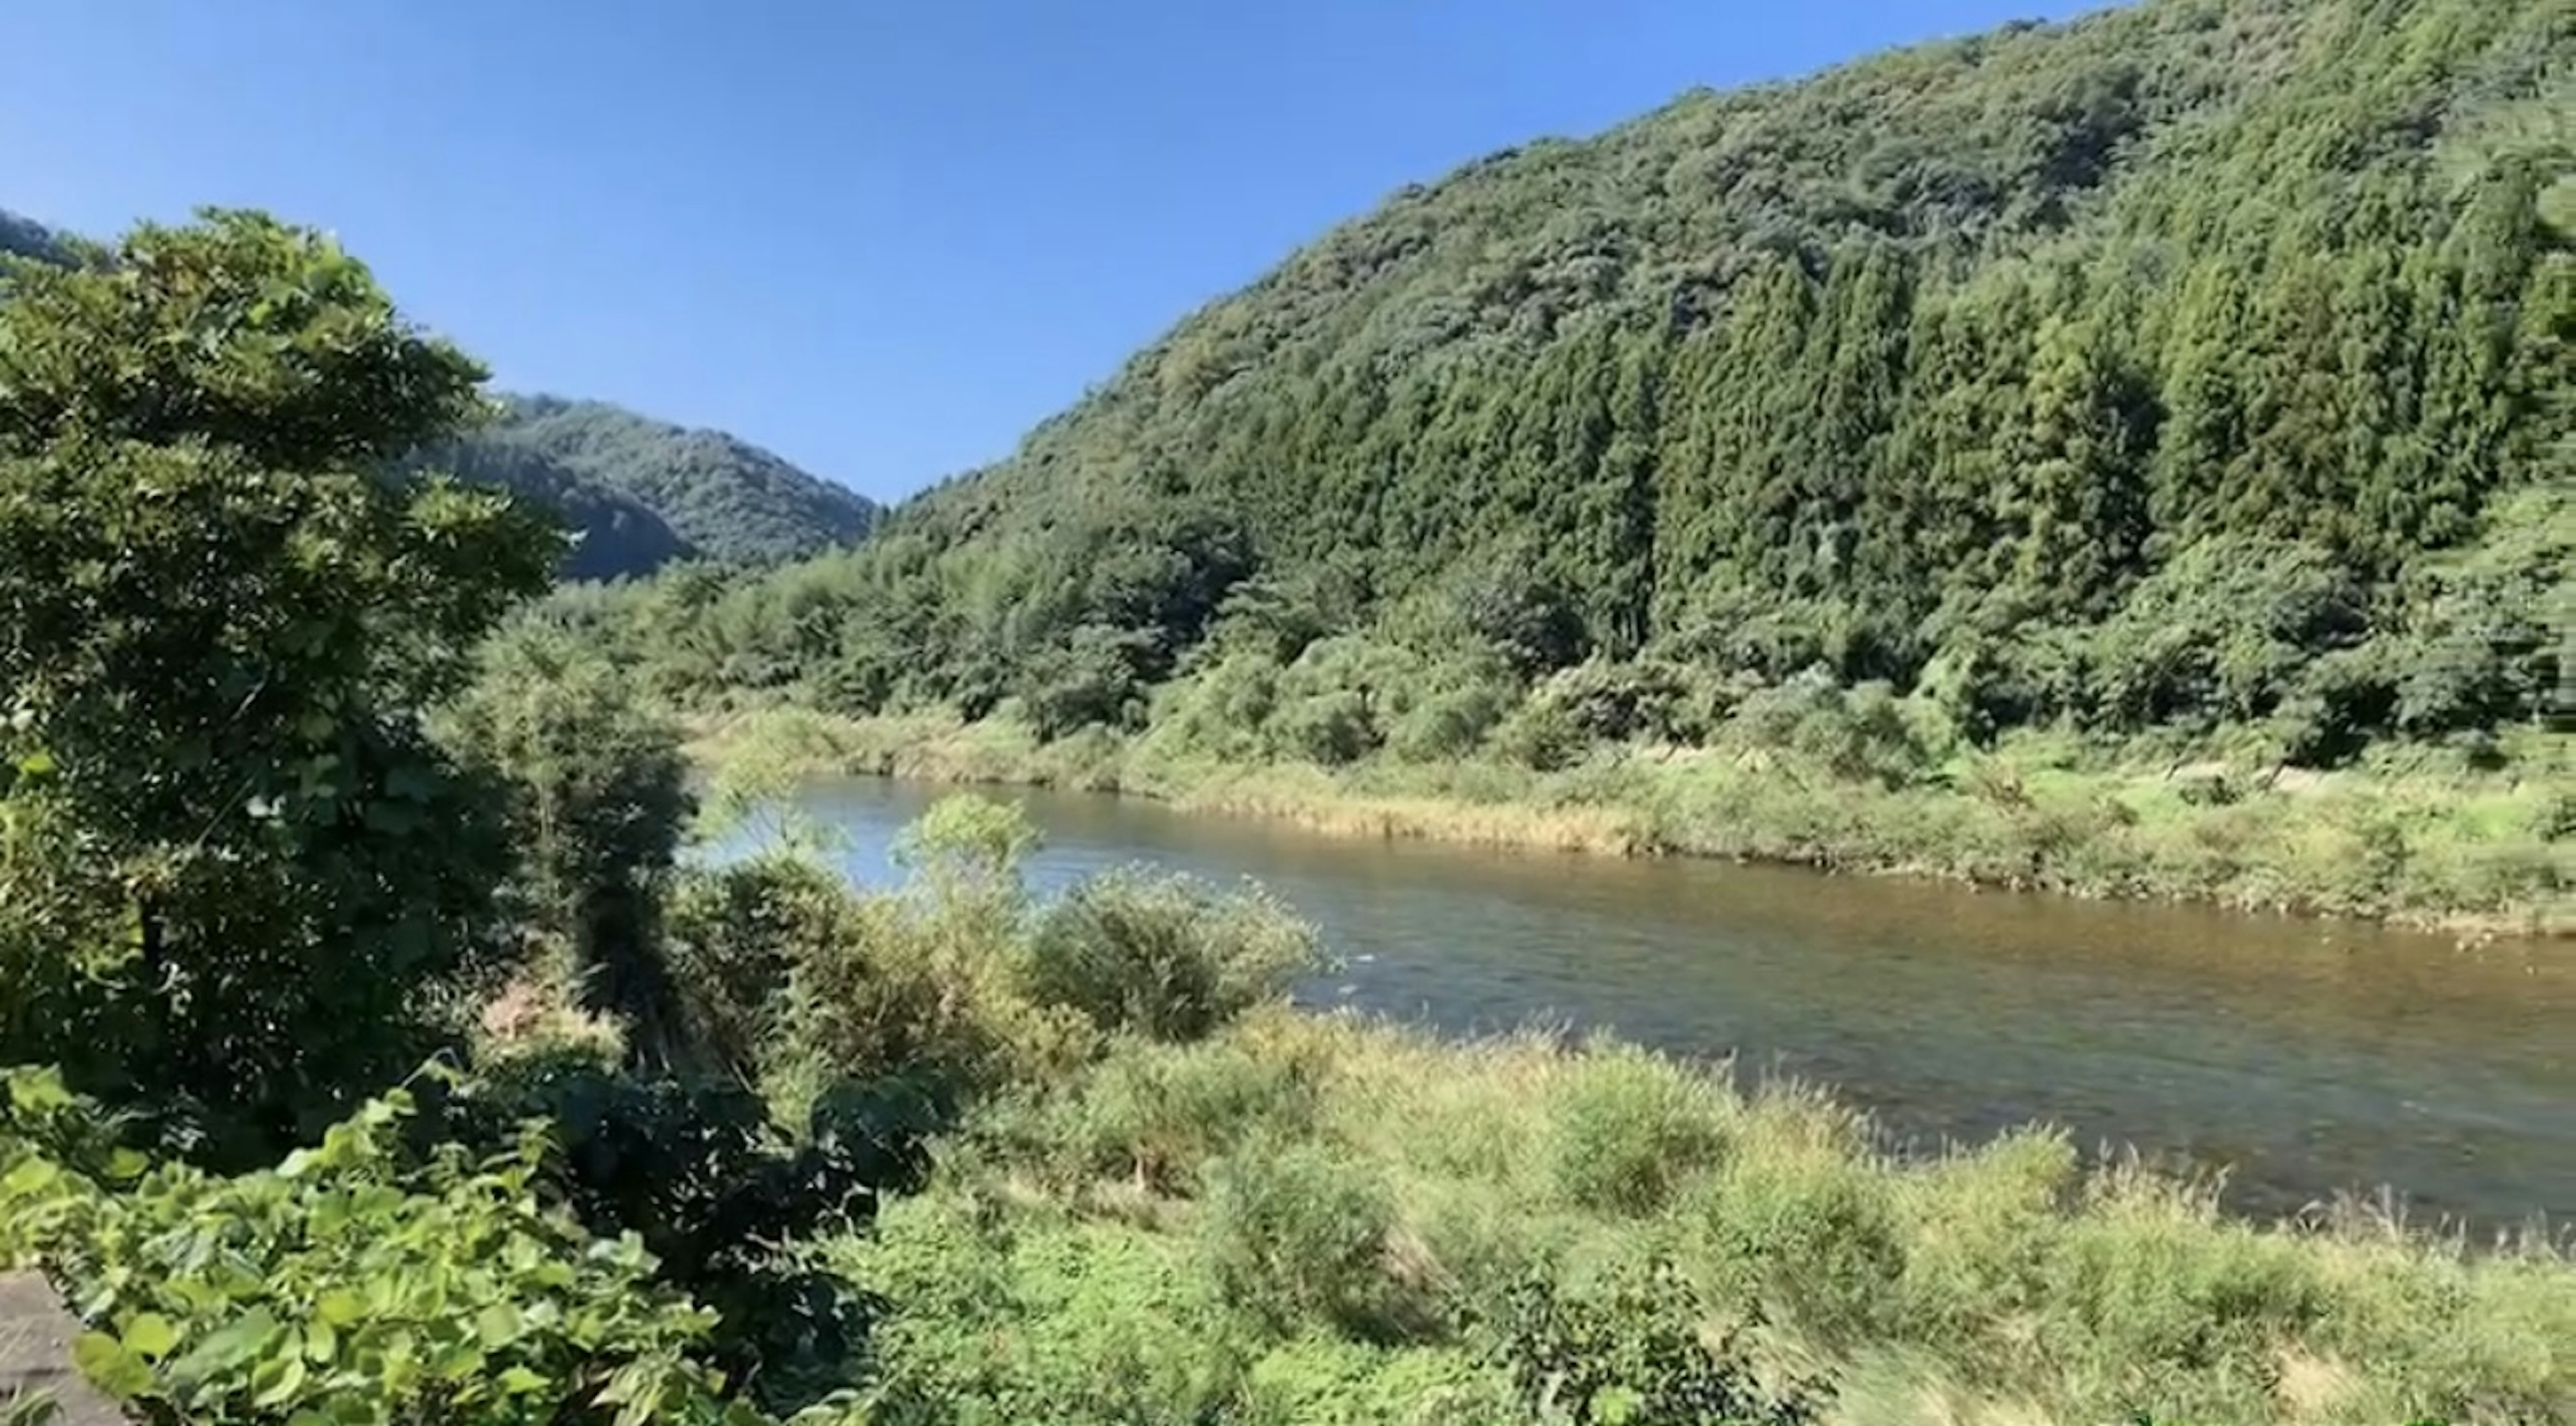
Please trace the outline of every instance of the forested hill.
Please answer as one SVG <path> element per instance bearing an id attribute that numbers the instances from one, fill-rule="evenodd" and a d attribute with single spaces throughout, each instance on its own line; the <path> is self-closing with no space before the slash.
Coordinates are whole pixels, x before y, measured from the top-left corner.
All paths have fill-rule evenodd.
<path id="1" fill-rule="evenodd" d="M 566 572 L 576 578 L 646 573 L 673 559 L 700 556 L 733 563 L 774 563 L 850 543 L 865 535 L 879 512 L 872 501 L 727 433 L 683 428 L 603 402 L 516 395 L 503 398 L 504 415 L 474 435 L 422 458 L 467 478 L 504 484 L 563 506 L 586 533 Z"/>
<path id="2" fill-rule="evenodd" d="M 2251 717 L 2297 695 L 2342 701 L 2361 720 L 2530 717 L 2552 672 L 2534 591 L 2563 590 L 2570 507 L 2543 477 L 2569 460 L 2576 6 L 2496 0 L 2149 0 L 2148 4 L 1885 54 L 1792 83 L 1688 96 L 1594 139 L 1537 141 L 1398 194 L 1183 322 L 1000 465 L 938 487 L 898 514 L 866 559 L 789 576 L 804 599 L 842 587 L 851 618 L 836 650 L 800 654 L 856 704 L 947 698 L 969 707 L 1059 675 L 1156 678 L 1204 633 L 1219 594 L 1283 627 L 1334 630 L 1503 588 L 1532 666 L 1643 651 L 1774 680 L 1813 666 L 1907 685 L 1948 652 L 2002 717 Z M 2451 688 L 2431 665 L 2309 666 L 2377 635 L 2389 657 L 2475 662 Z M 2508 489 L 2538 485 L 2509 523 L 2485 518 Z"/>
<path id="3" fill-rule="evenodd" d="M 582 538 L 565 563 L 568 578 L 600 578 L 645 574 L 674 561 L 702 558 L 737 564 L 771 564 L 853 542 L 865 534 L 879 512 L 873 502 L 727 433 L 683 428 L 606 403 L 545 396 L 507 396 L 499 419 L 458 443 L 415 457 L 413 465 L 436 465 L 472 480 L 501 484 L 557 507 Z M 31 220 L 0 209 L 0 253 L 63 262 L 69 254 L 53 232 Z"/>

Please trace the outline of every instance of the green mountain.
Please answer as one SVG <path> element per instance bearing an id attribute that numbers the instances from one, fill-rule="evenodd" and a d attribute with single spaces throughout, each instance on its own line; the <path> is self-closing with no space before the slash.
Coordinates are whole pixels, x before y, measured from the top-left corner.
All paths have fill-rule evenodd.
<path id="1" fill-rule="evenodd" d="M 793 573 L 802 675 L 855 708 L 950 701 L 971 711 L 1074 682 L 1109 688 L 1076 716 L 1130 711 L 1230 614 L 1286 632 L 1284 658 L 1314 634 L 1357 629 L 1428 651 L 1478 637 L 1532 676 L 1590 655 L 1669 660 L 1762 683 L 1820 666 L 1843 681 L 1953 679 L 1980 719 L 2126 727 L 2255 719 L 2295 705 L 2342 732 L 2474 726 L 2537 716 L 2561 665 L 2543 604 L 2562 597 L 2576 519 L 2566 499 L 2576 286 L 2568 226 L 2576 220 L 2576 7 L 2481 0 L 2149 0 L 2148 4 L 1888 53 L 1794 82 L 1688 96 L 1592 139 L 1536 141 L 1403 191 L 1182 322 L 1006 460 L 911 501 L 863 556 Z M 820 648 L 811 607 L 839 590 L 843 632 Z"/>
<path id="2" fill-rule="evenodd" d="M 414 457 L 410 466 L 436 465 L 472 480 L 502 485 L 560 508 L 582 539 L 566 561 L 567 578 L 590 579 L 645 574 L 672 562 L 704 558 L 732 564 L 776 563 L 855 541 L 866 533 L 879 511 L 873 502 L 731 435 L 660 422 L 607 403 L 542 396 L 505 396 L 498 420 L 453 445 Z M 67 257 L 62 241 L 44 225 L 0 209 L 0 253 L 57 262 Z"/>
<path id="3" fill-rule="evenodd" d="M 585 535 L 566 572 L 576 579 L 648 572 L 676 559 L 703 557 L 729 563 L 776 563 L 855 541 L 865 535 L 879 512 L 873 502 L 727 433 L 683 428 L 602 402 L 518 395 L 504 397 L 501 418 L 462 441 L 421 457 L 467 478 L 501 484 L 562 506 Z"/>

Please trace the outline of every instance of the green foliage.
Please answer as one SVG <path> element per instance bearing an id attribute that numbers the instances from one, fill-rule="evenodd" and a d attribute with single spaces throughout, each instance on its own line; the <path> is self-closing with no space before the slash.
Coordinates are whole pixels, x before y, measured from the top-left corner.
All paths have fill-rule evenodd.
<path id="1" fill-rule="evenodd" d="M 1610 1282 L 1570 1295 L 1545 1278 L 1526 1279 L 1507 1295 L 1488 1330 L 1497 1363 L 1508 1372 L 1526 1408 L 1540 1420 L 1580 1426 L 1625 1426 L 1629 1423 L 1671 1423 L 1675 1426 L 1798 1426 L 1815 1418 L 1815 1404 L 1801 1391 L 1775 1396 L 1758 1383 L 1744 1347 L 1751 1324 L 1733 1324 L 1717 1343 L 1708 1341 L 1706 1305 L 1668 1262 L 1616 1274 Z"/>
<path id="2" fill-rule="evenodd" d="M 812 1267 L 795 1245 L 864 1223 L 880 1199 L 916 1184 L 924 1166 L 922 1141 L 934 1124 L 928 1105 L 894 1087 L 843 1085 L 817 1103 L 792 1139 L 757 1095 L 734 1079 L 637 1078 L 561 1057 L 515 1061 L 438 1099 L 419 1136 L 491 1153 L 506 1148 L 528 1123 L 543 1123 L 549 1149 L 536 1182 L 549 1202 L 566 1207 L 588 1231 L 606 1240 L 633 1235 L 651 1256 L 654 1278 L 720 1313 L 702 1354 L 772 1409 L 792 1410 L 849 1385 L 864 1344 L 865 1307 L 845 1285 Z"/>
<path id="3" fill-rule="evenodd" d="M 540 628 L 518 629 L 485 645 L 476 682 L 445 712 L 441 742 L 511 792 L 523 919 L 568 947 L 588 1008 L 620 1014 L 634 1024 L 645 1047 L 666 1057 L 677 1044 L 673 987 L 658 947 L 655 911 L 694 808 L 677 724 L 645 703 L 624 670 L 565 636 Z"/>
<path id="4" fill-rule="evenodd" d="M 1722 1101 L 1706 1082 L 1650 1055 L 1609 1047 L 1598 1051 L 1575 1074 L 1553 1116 L 1560 1133 L 1550 1157 L 1557 1190 L 1582 1207 L 1599 1211 L 1649 1213 L 1665 1207 L 1682 1181 L 1719 1160 L 1730 1138 Z"/>
<path id="5" fill-rule="evenodd" d="M 1893 791 L 1919 778 L 1930 758 L 1889 687 L 1875 682 L 1846 690 L 1818 668 L 1785 683 L 1749 695 L 1735 711 L 1733 727 L 1756 746 L 1787 749 L 1805 756 L 1841 779 L 1872 782 Z"/>
<path id="6" fill-rule="evenodd" d="M 1299 1066 L 1267 1060 L 1223 1040 L 1187 1046 L 1132 1042 L 1094 1068 L 1077 1095 L 1026 1095 L 998 1106 L 978 1128 L 1016 1161 L 1043 1168 L 1051 1180 L 1079 1187 L 1104 1179 L 1122 1180 L 1151 1191 L 1196 1196 L 1203 1188 L 1201 1168 L 1263 1134 L 1291 1139 L 1312 1132 L 1319 1086 Z"/>
<path id="7" fill-rule="evenodd" d="M 872 1240 L 844 1244 L 842 1270 L 888 1302 L 891 1311 L 876 1333 L 883 1375 L 870 1394 L 875 1419 L 893 1426 L 1009 1426 L 1039 1420 L 1075 1426 L 1145 1423 L 1174 1426 L 1222 1419 L 1247 1353 L 1242 1333 L 1182 1255 L 1150 1236 L 1103 1224 L 998 1226 L 945 1199 L 925 1198 L 890 1208 Z"/>
<path id="8" fill-rule="evenodd" d="M 0 1260 L 37 1263 L 72 1285 L 75 1309 L 94 1326 L 74 1348 L 85 1376 L 147 1418 L 236 1423 L 318 1419 L 357 1422 L 742 1421 L 745 1414 L 724 1404 L 721 1379 L 698 1359 L 715 1319 L 652 1280 L 653 1261 L 635 1237 L 598 1241 L 533 1192 L 546 1159 L 539 1135 L 479 1160 L 452 1146 L 413 1166 L 400 1151 L 400 1125 L 413 1106 L 401 1091 L 376 1100 L 274 1169 L 217 1179 L 187 1166 L 100 1165 L 61 1137 L 61 1118 L 76 1111 L 56 1078 L 15 1072 L 0 1133 Z"/>
<path id="9" fill-rule="evenodd" d="M 1386 1264 L 1395 1209 L 1388 1187 L 1367 1165 L 1312 1142 L 1265 1142 L 1255 1140 L 1209 1166 L 1198 1246 L 1220 1298 L 1279 1334 L 1292 1334 L 1305 1325 L 1321 1325 L 1368 1340 L 1400 1336 L 1417 1305 L 1405 1301 Z"/>
<path id="10" fill-rule="evenodd" d="M 1296 976 L 1318 966 L 1321 958 L 1312 930 L 1255 889 L 1223 897 L 1186 878 L 1128 869 L 1089 879 L 1047 910 L 1034 933 L 1025 974 L 1030 992 L 1040 1003 L 1077 1009 L 1103 1032 L 1128 1031 L 1163 1041 L 1200 1039 L 1254 1006 L 1283 996 Z"/>
<path id="11" fill-rule="evenodd" d="M 1840 688 L 1938 686 L 1947 710 L 1924 741 L 1988 740 L 2059 722 L 2102 736 L 2259 740 L 2292 762 L 2336 766 L 2387 740 L 2545 720 L 2566 593 L 2551 478 L 2576 444 L 2566 392 L 2576 300 L 2562 123 L 2572 33 L 2548 8 L 2434 0 L 2393 13 L 2369 0 L 2158 0 L 1870 58 L 1793 84 L 1688 96 L 1589 140 L 1532 143 L 1407 190 L 1187 319 L 1003 462 L 907 502 L 865 548 L 783 572 L 634 598 L 635 637 L 683 697 L 777 690 L 841 713 L 1012 714 L 1043 739 L 1139 724 L 1175 756 L 1347 764 L 1496 756 L 1539 771 L 1579 765 L 1603 742 L 1710 742 L 1741 694 L 1822 668 Z M 1928 771 L 1865 718 L 1817 758 L 1892 788 Z"/>
<path id="12" fill-rule="evenodd" d="M 348 1090 L 384 1082 L 424 1048 L 423 992 L 464 966 L 484 934 L 506 854 L 487 796 L 420 732 L 416 712 L 461 681 L 466 650 L 514 603 L 542 586 L 557 545 L 552 534 L 502 500 L 433 478 L 390 484 L 367 473 L 385 458 L 446 431 L 473 409 L 477 366 L 403 323 L 363 267 L 323 238 L 251 214 L 215 213 L 191 228 L 140 227 L 97 266 L 21 269 L 0 305 L 0 680 L 10 704 L 0 742 L 0 969 L 0 1052 L 60 1064 L 80 1087 L 153 1108 L 177 1135 L 212 1134 L 206 1151 L 258 1160 L 346 1106 Z"/>
<path id="13" fill-rule="evenodd" d="M 1018 807 L 961 796 L 937 803 L 902 837 L 898 853 L 915 871 L 902 889 L 863 895 L 811 860 L 778 852 L 682 876 L 668 907 L 668 956 L 684 1020 L 714 1062 L 754 1081 L 790 1120 L 800 1118 L 839 1086 L 902 1080 L 932 1104 L 946 1106 L 1086 1052 L 1085 1040 L 1065 1014 L 1035 1003 L 1026 990 L 1027 937 L 1034 913 L 1017 867 L 1035 836 Z"/>
<path id="14" fill-rule="evenodd" d="M 838 1269 L 881 1296 L 880 1401 L 896 1420 L 1788 1423 L 1849 1420 L 2514 1421 L 2559 1419 L 2576 1392 L 2560 1342 L 2576 1324 L 2565 1255 L 2542 1244 L 2476 1250 L 2356 1217 L 2271 1227 L 2222 1217 L 2208 1189 L 2084 1161 L 2063 1134 L 2036 1129 L 1936 1155 L 1885 1156 L 1869 1123 L 1814 1093 L 1774 1088 L 1747 1097 L 1705 1071 L 1604 1042 L 1573 1051 L 1545 1035 L 1460 1045 L 1358 1020 L 1256 1015 L 1189 1047 L 1129 1041 L 1088 1065 L 980 1104 L 923 1193 L 890 1209 L 874 1239 L 835 1246 Z"/>

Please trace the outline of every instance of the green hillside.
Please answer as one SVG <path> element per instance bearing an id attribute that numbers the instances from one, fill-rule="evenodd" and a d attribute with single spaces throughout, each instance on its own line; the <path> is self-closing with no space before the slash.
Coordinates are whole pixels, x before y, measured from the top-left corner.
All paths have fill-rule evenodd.
<path id="1" fill-rule="evenodd" d="M 2206 725 L 2308 710 L 2296 756 L 2333 758 L 2362 736 L 2529 722 L 2558 680 L 2536 593 L 2563 590 L 2571 516 L 2561 490 L 2497 504 L 2567 461 L 2576 184 L 2570 181 L 2571 7 L 2453 0 L 2168 0 L 1884 55 L 1795 83 L 1689 96 L 1592 140 L 1536 142 L 1403 192 L 1184 321 L 1005 462 L 914 501 L 870 555 L 787 579 L 846 590 L 846 628 L 804 671 L 851 708 L 952 701 L 974 713 L 1074 672 L 1134 693 L 1206 636 L 1220 598 L 1287 639 L 1369 625 L 1438 651 L 1460 619 L 1532 676 L 1586 657 L 1657 657 L 1773 683 L 1819 665 L 1844 681 L 1948 678 L 1981 724 Z"/>
<path id="2" fill-rule="evenodd" d="M 1792 83 L 1688 96 L 1593 139 L 1537 141 L 1404 191 L 1183 321 L 1004 461 L 909 501 L 862 550 L 748 579 L 638 593 L 604 624 L 687 700 L 789 699 L 837 716 L 909 719 L 860 760 L 972 776 L 1051 776 L 1381 825 L 1314 802 L 1384 796 L 1610 808 L 1610 830 L 1468 833 L 1946 871 L 1980 880 L 2433 915 L 2564 904 L 2570 810 L 2535 793 L 2570 776 L 2576 393 L 2576 6 L 2464 0 L 2150 0 L 2149 4 L 1885 54 Z M 2409 778 L 2409 793 L 2234 804 L 2297 767 Z M 1254 768 L 1324 768 L 1276 795 L 1237 788 Z M 958 719 L 986 725 L 963 753 L 922 750 Z M 2194 765 L 2222 779 L 2178 805 L 2171 774 Z"/>
<path id="3" fill-rule="evenodd" d="M 478 432 L 427 457 L 472 478 L 495 480 L 532 494 L 567 501 L 591 533 L 571 570 L 575 577 L 643 572 L 690 553 L 730 563 L 775 563 L 853 542 L 866 533 L 878 511 L 872 501 L 724 432 L 683 428 L 603 402 L 515 394 L 504 398 L 501 418 Z"/>

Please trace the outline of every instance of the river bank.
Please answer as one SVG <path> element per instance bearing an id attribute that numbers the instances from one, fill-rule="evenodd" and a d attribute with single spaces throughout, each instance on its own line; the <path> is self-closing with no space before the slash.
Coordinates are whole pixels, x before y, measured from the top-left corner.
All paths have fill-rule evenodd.
<path id="1" fill-rule="evenodd" d="M 1159 750 L 1153 737 L 1122 738 L 1098 729 L 1047 744 L 1005 720 L 965 723 L 939 716 L 841 718 L 786 706 L 692 718 L 691 755 L 705 765 L 789 778 L 802 773 L 864 774 L 952 784 L 1052 787 L 1143 796 L 1188 811 L 1271 818 L 1323 833 L 1633 856 L 1681 855 L 1943 880 L 1990 888 L 2207 903 L 2236 910 L 2354 917 L 2478 938 L 2576 936 L 2576 844 L 2567 837 L 2560 779 L 2346 773 L 2273 775 L 2209 765 L 2154 770 L 2081 768 L 2039 743 L 2006 749 L 1921 786 L 1898 788 L 1833 776 L 1780 751 L 1615 748 L 1549 773 L 1495 763 L 1230 766 Z"/>
<path id="2" fill-rule="evenodd" d="M 823 1062 L 845 1072 L 880 1069 L 884 1027 L 899 1026 L 907 1063 L 950 1074 L 965 1111 L 942 1132 L 928 1183 L 886 1202 L 867 1232 L 825 1237 L 813 1260 L 884 1306 L 870 1326 L 871 1421 L 1305 1422 L 1701 1421 L 1839 1423 L 2516 1421 L 2561 1419 L 2571 1398 L 2569 1259 L 2538 1233 L 2481 1246 L 2365 1203 L 2259 1220 L 2222 1212 L 2216 1185 L 2086 1153 L 2074 1133 L 2029 1126 L 1908 1153 L 1843 1099 L 1770 1077 L 1755 1083 L 1613 1039 L 1530 1033 L 1463 1039 L 1279 1002 L 1324 938 L 1267 892 L 1094 860 L 1068 887 L 1033 861 L 1047 796 L 1004 807 L 879 781 L 867 795 L 902 804 L 869 829 L 911 874 L 823 883 L 776 860 L 732 862 L 711 905 L 774 907 L 753 922 L 765 961 L 787 971 L 718 991 L 760 998 L 721 1021 L 778 1027 L 749 1041 L 761 1084 Z"/>

